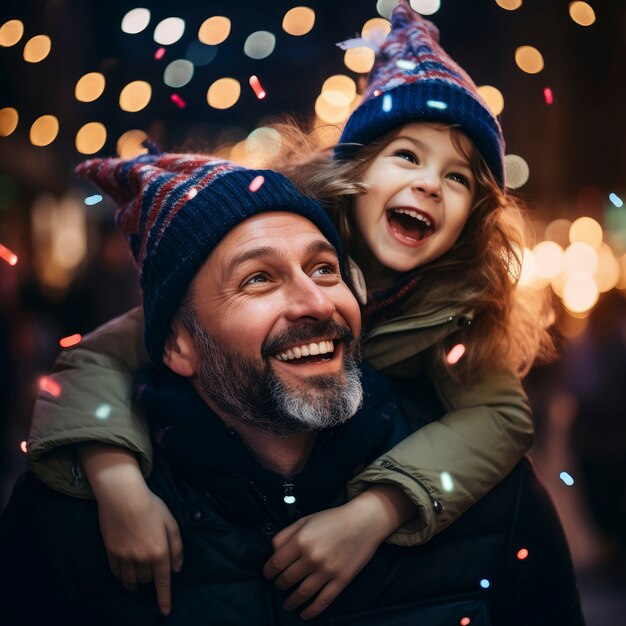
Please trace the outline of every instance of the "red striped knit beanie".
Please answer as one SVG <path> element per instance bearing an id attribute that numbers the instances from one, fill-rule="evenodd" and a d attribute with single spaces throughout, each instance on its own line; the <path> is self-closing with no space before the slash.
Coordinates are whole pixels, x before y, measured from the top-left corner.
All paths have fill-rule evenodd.
<path id="1" fill-rule="evenodd" d="M 230 230 L 246 219 L 260 213 L 274 211 L 285 211 L 301 215 L 315 224 L 343 258 L 342 243 L 336 230 L 320 205 L 302 194 L 282 174 L 269 170 L 251 170 L 225 160 L 205 155 L 163 153 L 143 155 L 129 160 L 115 158 L 93 159 L 80 164 L 76 169 L 77 174 L 89 180 L 114 199 L 118 206 L 116 220 L 128 240 L 140 273 L 144 312 L 144 338 L 147 351 L 155 364 L 160 365 L 171 321 L 187 291 L 192 279 L 211 252 Z"/>

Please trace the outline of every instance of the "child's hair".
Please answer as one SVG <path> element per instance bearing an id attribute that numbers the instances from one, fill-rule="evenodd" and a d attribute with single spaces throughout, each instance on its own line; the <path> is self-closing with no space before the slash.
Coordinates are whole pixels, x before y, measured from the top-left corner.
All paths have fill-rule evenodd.
<path id="1" fill-rule="evenodd" d="M 455 147 L 469 160 L 476 182 L 474 201 L 469 217 L 458 240 L 447 253 L 417 269 L 420 277 L 414 291 L 393 314 L 406 314 L 417 308 L 432 311 L 459 303 L 475 313 L 471 327 L 434 347 L 433 364 L 445 368 L 457 379 L 507 366 L 524 376 L 535 361 L 544 361 L 553 356 L 554 348 L 548 328 L 554 321 L 550 297 L 547 289 L 520 284 L 523 250 L 531 245 L 527 221 L 518 201 L 499 187 L 484 160 L 468 137 L 452 126 L 452 137 Z M 306 133 L 297 125 L 290 121 L 276 125 L 283 139 L 283 150 L 271 166 L 288 175 L 301 190 L 323 203 L 339 230 L 349 252 L 357 262 L 368 257 L 356 227 L 353 208 L 356 195 L 367 191 L 367 186 L 361 182 L 365 171 L 377 154 L 389 144 L 399 132 L 399 128 L 358 149 L 347 158 L 333 158 L 332 148 L 321 148 L 313 133 Z M 462 359 L 451 368 L 445 358 L 452 344 L 463 342 L 466 350 Z"/>

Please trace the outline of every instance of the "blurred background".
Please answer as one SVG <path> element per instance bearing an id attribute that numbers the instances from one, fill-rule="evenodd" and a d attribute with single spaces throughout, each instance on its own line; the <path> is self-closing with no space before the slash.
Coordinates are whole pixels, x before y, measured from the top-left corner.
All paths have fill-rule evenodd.
<path id="1" fill-rule="evenodd" d="M 0 6 L 0 416 L 0 508 L 5 504 L 15 477 L 26 467 L 24 451 L 36 390 L 59 394 L 46 377 L 59 351 L 78 342 L 87 331 L 138 303 L 136 276 L 126 244 L 113 225 L 114 205 L 72 175 L 76 164 L 91 156 L 132 156 L 142 151 L 141 143 L 147 136 L 167 151 L 214 151 L 247 165 L 258 166 L 280 149 L 281 136 L 266 126 L 287 113 L 316 129 L 330 143 L 338 137 L 341 124 L 359 101 L 364 79 L 374 59 L 371 47 L 385 35 L 394 0 L 376 0 L 237 2 L 165 0 L 158 2 L 52 0 L 3 0 Z M 626 206 L 626 3 L 622 0 L 571 2 L 559 0 L 413 0 L 412 5 L 439 26 L 443 47 L 468 71 L 502 124 L 507 142 L 507 182 L 526 201 L 538 242 L 524 253 L 523 281 L 538 281 L 552 291 L 557 310 L 556 333 L 561 357 L 556 363 L 534 368 L 525 381 L 537 419 L 537 442 L 531 454 L 559 509 L 579 575 L 589 625 L 626 624 Z M 355 38 L 354 47 L 344 51 L 335 43 Z"/>

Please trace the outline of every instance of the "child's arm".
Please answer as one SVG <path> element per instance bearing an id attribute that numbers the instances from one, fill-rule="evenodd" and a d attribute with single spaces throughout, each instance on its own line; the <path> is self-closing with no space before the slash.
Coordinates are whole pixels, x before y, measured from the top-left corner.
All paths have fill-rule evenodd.
<path id="1" fill-rule="evenodd" d="M 74 444 L 91 441 L 124 447 L 138 455 L 144 476 L 149 475 L 152 465 L 152 451 L 147 423 L 141 415 L 133 410 L 131 400 L 134 374 L 137 369 L 148 361 L 142 342 L 143 309 L 137 308 L 115 319 L 88 335 L 74 348 L 63 351 L 55 364 L 54 372 L 48 377 L 53 383 L 45 386 L 51 391 L 40 390 L 35 404 L 28 442 L 28 457 L 30 468 L 36 476 L 51 487 L 72 496 L 92 497 L 88 482 L 83 479 Z"/>
<path id="2" fill-rule="evenodd" d="M 171 606 L 171 579 L 170 570 L 177 572 L 182 568 L 183 548 L 177 523 L 162 500 L 148 489 L 133 453 L 123 448 L 91 443 L 78 445 L 78 453 L 98 505 L 98 516 L 110 567 L 113 573 L 129 591 L 137 591 L 137 583 L 147 583 L 154 579 L 159 608 L 164 615 L 170 614 Z"/>
<path id="3" fill-rule="evenodd" d="M 439 397 L 448 411 L 443 417 L 418 430 L 374 462 L 348 484 L 349 497 L 353 497 L 374 484 L 385 483 L 397 485 L 419 509 L 418 515 L 400 528 L 387 540 L 398 545 L 415 545 L 424 543 L 453 522 L 474 503 L 488 492 L 508 474 L 528 450 L 533 442 L 534 426 L 528 400 L 518 377 L 507 371 L 496 371 L 470 385 L 457 383 L 447 378 L 433 378 Z"/>
<path id="4" fill-rule="evenodd" d="M 285 601 L 284 608 L 288 611 L 294 610 L 316 595 L 315 600 L 299 615 L 303 620 L 314 618 L 327 608 L 369 561 L 381 543 L 396 529 L 416 514 L 416 508 L 402 491 L 391 485 L 380 484 L 371 487 L 344 505 L 302 518 L 277 534 L 273 540 L 274 554 L 265 564 L 263 572 L 267 578 L 273 579 L 278 589 L 288 589 L 301 582 Z"/>

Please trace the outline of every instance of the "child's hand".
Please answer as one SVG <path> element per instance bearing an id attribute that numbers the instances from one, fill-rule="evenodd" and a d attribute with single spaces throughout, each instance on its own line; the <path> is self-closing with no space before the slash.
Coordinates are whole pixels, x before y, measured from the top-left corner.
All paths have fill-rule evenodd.
<path id="1" fill-rule="evenodd" d="M 274 579 L 278 589 L 288 589 L 300 582 L 299 586 L 287 599 L 284 605 L 285 610 L 290 611 L 296 609 L 317 594 L 316 598 L 300 615 L 302 619 L 312 619 L 326 609 L 369 561 L 382 541 L 412 515 L 413 509 L 404 495 L 388 484 L 373 487 L 345 505 L 304 517 L 280 532 L 272 539 L 275 552 L 264 566 L 263 573 L 267 578 Z"/>
<path id="2" fill-rule="evenodd" d="M 113 573 L 129 591 L 137 591 L 137 583 L 148 583 L 153 580 L 156 588 L 158 606 L 163 615 L 168 615 L 171 609 L 171 570 L 178 572 L 182 568 L 183 556 L 183 548 L 178 525 L 164 502 L 150 491 L 144 484 L 142 492 L 114 503 L 109 499 L 99 507 L 99 520 L 110 566 Z"/>

